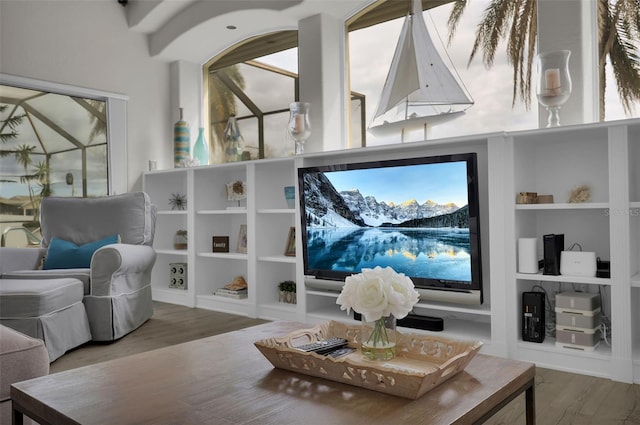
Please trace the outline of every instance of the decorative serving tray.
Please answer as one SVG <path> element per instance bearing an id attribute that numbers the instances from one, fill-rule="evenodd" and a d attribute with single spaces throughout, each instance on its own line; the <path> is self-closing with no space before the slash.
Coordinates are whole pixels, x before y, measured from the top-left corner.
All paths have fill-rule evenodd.
<path id="1" fill-rule="evenodd" d="M 374 390 L 411 399 L 416 399 L 462 371 L 481 348 L 483 342 L 475 341 L 462 341 L 426 335 L 396 333 L 396 357 L 388 361 L 372 361 L 364 358 L 360 350 L 361 340 L 360 326 L 352 326 L 334 321 L 329 321 L 308 329 L 298 330 L 284 336 L 267 338 L 254 343 L 260 352 L 272 363 L 274 367 Z M 303 352 L 292 347 L 327 339 L 331 337 L 339 337 L 347 339 L 350 347 L 357 348 L 355 352 L 336 359 L 311 352 Z"/>

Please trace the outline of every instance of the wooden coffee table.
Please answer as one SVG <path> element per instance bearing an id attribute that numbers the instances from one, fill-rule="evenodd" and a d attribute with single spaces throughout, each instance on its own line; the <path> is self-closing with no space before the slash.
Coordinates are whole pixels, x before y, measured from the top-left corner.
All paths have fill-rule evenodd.
<path id="1" fill-rule="evenodd" d="M 14 424 L 22 424 L 24 414 L 44 425 L 49 424 L 299 424 L 368 424 L 387 423 L 428 424 L 481 423 L 525 391 L 527 424 L 535 424 L 534 387 L 535 365 L 528 363 L 478 354 L 461 373 L 416 400 L 411 400 L 374 391 L 274 368 L 254 346 L 252 342 L 272 336 L 279 336 L 309 326 L 292 322 L 273 322 L 249 328 L 13 384 L 11 390 Z"/>

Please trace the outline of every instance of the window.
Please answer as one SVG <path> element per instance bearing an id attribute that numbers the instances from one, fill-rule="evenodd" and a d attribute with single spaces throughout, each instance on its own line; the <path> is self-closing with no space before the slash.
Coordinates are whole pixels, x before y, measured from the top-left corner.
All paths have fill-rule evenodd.
<path id="1" fill-rule="evenodd" d="M 35 245 L 39 244 L 39 205 L 42 198 L 48 196 L 65 196 L 86 197 L 103 196 L 122 190 L 122 178 L 116 179 L 117 185 L 113 185 L 109 180 L 114 170 L 110 170 L 109 157 L 116 154 L 122 167 L 126 169 L 126 159 L 123 146 L 111 148 L 108 142 L 112 131 L 120 135 L 124 126 L 125 104 L 122 99 L 112 98 L 83 89 L 84 93 L 70 87 L 7 76 L 3 76 L 0 88 L 0 132 L 2 140 L 0 146 L 0 225 L 3 246 L 16 246 Z"/>
<path id="2" fill-rule="evenodd" d="M 291 156 L 294 150 L 294 143 L 286 130 L 289 114 L 289 104 L 298 100 L 297 47 L 290 47 L 297 44 L 297 32 L 286 31 L 280 33 L 281 40 L 270 34 L 247 43 L 243 43 L 222 57 L 212 59 L 204 68 L 208 102 L 205 107 L 210 130 L 208 137 L 214 153 L 214 162 L 224 162 L 223 153 L 225 149 L 224 130 L 230 115 L 235 115 L 240 132 L 244 140 L 244 149 L 252 159 Z M 351 92 L 352 133 L 359 146 L 364 137 L 364 96 L 356 92 Z"/>
<path id="3" fill-rule="evenodd" d="M 297 75 L 288 71 L 252 61 L 209 71 L 209 119 L 211 130 L 209 137 L 213 144 L 221 149 L 213 149 L 219 152 L 223 151 L 225 143 L 223 133 L 230 115 L 235 115 L 240 132 L 244 140 L 244 151 L 249 152 L 251 159 L 262 158 L 281 157 L 290 155 L 293 149 L 293 143 L 288 140 L 285 130 L 289 115 L 289 104 L 295 100 L 297 81 Z M 225 159 L 219 158 L 220 163 Z"/>
<path id="4" fill-rule="evenodd" d="M 468 2 L 451 44 L 447 44 L 448 31 L 447 24 L 452 8 L 452 3 L 437 6 L 423 12 L 424 19 L 434 42 L 441 50 L 441 56 L 452 65 L 475 102 L 461 117 L 434 126 L 429 129 L 428 138 L 437 138 L 502 131 L 513 131 L 538 128 L 538 108 L 535 92 L 536 70 L 534 65 L 532 79 L 532 100 L 528 109 L 519 98 L 513 104 L 513 69 L 506 56 L 506 40 L 500 40 L 493 65 L 489 70 L 482 64 L 482 49 L 478 51 L 474 60 L 469 63 L 469 56 L 475 39 L 478 26 L 488 6 L 495 2 L 490 0 Z M 351 89 L 363 93 L 367 101 L 366 123 L 370 124 L 389 69 L 404 17 L 394 19 L 349 32 L 349 72 Z M 628 115 L 623 109 L 609 59 L 607 59 L 606 88 L 606 121 L 640 116 L 640 101 L 633 102 L 634 110 Z M 367 146 L 400 142 L 400 137 L 375 137 L 371 132 L 367 132 Z M 413 132 L 407 140 L 423 140 L 424 132 Z M 635 43 L 636 53 L 640 47 L 632 35 L 628 43 Z M 616 2 L 608 2 L 610 8 Z M 399 4 L 408 2 L 394 2 Z"/>
<path id="5" fill-rule="evenodd" d="M 506 52 L 507 40 L 500 39 L 492 67 L 488 70 L 482 61 L 483 51 L 480 47 L 471 63 L 469 59 L 476 37 L 476 31 L 489 6 L 497 4 L 495 0 L 482 0 L 467 2 L 455 35 L 449 45 L 447 24 L 453 5 L 453 0 L 432 0 L 421 4 L 429 9 L 422 12 L 435 46 L 475 103 L 453 120 L 428 127 L 427 137 L 431 139 L 492 132 L 525 130 L 539 127 L 538 106 L 535 93 L 536 68 L 534 63 L 531 78 L 531 102 L 526 106 L 518 95 L 514 101 L 514 71 Z M 411 4 L 410 0 L 386 1 L 380 0 L 372 3 L 347 22 L 349 56 L 347 66 L 352 101 L 349 119 L 349 146 L 370 146 L 391 143 L 398 143 L 401 139 L 399 135 L 377 137 L 366 128 L 371 124 L 388 72 L 402 24 Z M 295 31 L 282 31 L 262 36 L 240 43 L 219 58 L 215 58 L 206 66 L 209 73 L 216 67 L 235 65 L 253 59 L 291 72 L 294 79 L 297 70 L 288 70 L 274 52 L 296 52 L 297 36 Z M 640 101 L 633 101 L 634 110 L 628 115 L 623 110 L 608 58 L 605 100 L 606 106 L 606 121 L 640 116 Z M 250 99 L 264 91 L 284 99 L 273 111 L 285 109 L 292 96 L 281 91 L 271 91 L 272 87 L 253 84 L 248 76 L 246 96 Z M 242 117 L 241 127 L 245 138 L 260 140 L 260 118 L 247 107 L 248 115 Z M 276 132 L 282 125 L 273 123 L 274 135 L 265 130 L 264 139 L 266 155 L 276 151 L 266 145 L 286 144 L 286 134 Z M 211 125 L 223 126 L 227 116 L 223 114 L 215 117 L 210 113 Z M 411 133 L 405 140 L 423 140 L 425 131 Z M 636 33 L 630 33 L 629 44 L 635 43 L 637 53 Z M 239 106 L 242 100 L 238 97 L 234 100 Z M 608 2 L 610 8 L 617 1 Z M 296 58 L 292 53 L 287 59 Z M 507 16 L 502 22 L 510 22 Z"/>

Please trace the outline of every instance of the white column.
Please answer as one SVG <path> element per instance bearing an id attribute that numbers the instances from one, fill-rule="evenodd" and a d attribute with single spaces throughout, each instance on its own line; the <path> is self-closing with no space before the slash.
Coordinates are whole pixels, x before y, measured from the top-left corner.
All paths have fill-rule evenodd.
<path id="1" fill-rule="evenodd" d="M 199 127 L 205 127 L 203 119 L 202 108 L 203 103 L 202 82 L 202 67 L 200 64 L 183 61 L 175 61 L 170 64 L 170 123 L 173 136 L 173 125 L 179 118 L 179 108 L 183 107 L 183 117 L 185 121 L 189 123 L 191 144 L 190 147 L 191 154 L 197 137 Z M 169 157 L 173 159 L 173 151 Z"/>
<path id="2" fill-rule="evenodd" d="M 305 146 L 305 152 L 318 152 L 342 149 L 346 148 L 346 118 L 345 53 L 345 25 L 343 21 L 324 14 L 319 14 L 304 19 L 299 22 L 298 44 L 299 84 L 300 101 L 311 103 L 310 118 L 312 133 Z"/>
<path id="3" fill-rule="evenodd" d="M 579 124 L 598 121 L 598 92 L 596 2 L 591 0 L 538 0 L 538 52 L 545 52 L 561 50 L 571 50 L 569 68 L 572 80 L 572 95 L 560 111 L 560 121 L 561 125 Z M 539 127 L 546 127 L 548 114 L 545 108 L 539 106 Z"/>

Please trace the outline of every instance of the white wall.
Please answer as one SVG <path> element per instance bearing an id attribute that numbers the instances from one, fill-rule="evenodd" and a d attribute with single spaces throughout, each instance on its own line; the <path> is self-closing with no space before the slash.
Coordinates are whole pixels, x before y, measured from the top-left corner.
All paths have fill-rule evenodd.
<path id="1" fill-rule="evenodd" d="M 71 1 L 1 0 L 0 5 L 0 73 L 8 74 L 123 94 L 129 97 L 127 109 L 128 159 L 128 190 L 142 190 L 141 173 L 147 169 L 149 159 L 156 159 L 160 169 L 173 167 L 172 128 L 175 120 L 169 108 L 169 64 L 149 57 L 146 36 L 128 30 L 124 8 L 114 0 Z"/>

